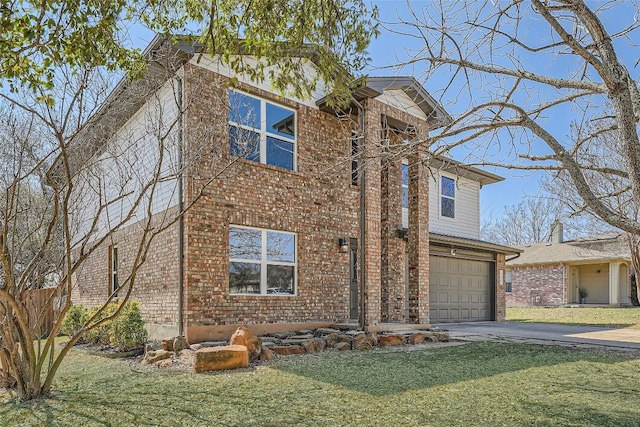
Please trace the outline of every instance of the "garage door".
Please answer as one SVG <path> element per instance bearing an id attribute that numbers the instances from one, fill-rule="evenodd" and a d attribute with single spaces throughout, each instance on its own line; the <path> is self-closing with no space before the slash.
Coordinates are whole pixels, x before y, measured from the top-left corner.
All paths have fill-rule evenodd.
<path id="1" fill-rule="evenodd" d="M 430 256 L 430 323 L 447 322 L 457 322 L 491 320 L 492 314 L 491 305 L 492 271 L 493 263 L 482 261 L 468 260 L 450 257 Z"/>

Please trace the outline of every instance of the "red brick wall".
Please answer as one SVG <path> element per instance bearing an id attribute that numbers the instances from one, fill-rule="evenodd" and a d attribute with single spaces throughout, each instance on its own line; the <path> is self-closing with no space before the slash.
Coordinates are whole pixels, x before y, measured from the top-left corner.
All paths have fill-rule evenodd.
<path id="1" fill-rule="evenodd" d="M 558 305 L 563 304 L 565 300 L 563 292 L 563 273 L 564 267 L 560 265 L 550 265 L 552 266 L 512 268 L 512 293 L 506 295 L 506 306 L 552 305 Z"/>
<path id="2" fill-rule="evenodd" d="M 189 326 L 223 325 L 243 323 L 337 322 L 349 319 L 349 254 L 338 253 L 338 237 L 359 237 L 358 218 L 359 188 L 351 185 L 350 160 L 352 123 L 342 122 L 331 115 L 248 87 L 242 88 L 247 92 L 297 110 L 297 147 L 298 171 L 291 171 L 244 160 L 234 161 L 228 157 L 227 88 L 219 84 L 215 74 L 192 67 L 188 72 L 186 91 L 188 97 L 198 94 L 198 101 L 189 112 L 186 124 L 187 140 L 191 148 L 208 144 L 217 162 L 202 162 L 192 167 L 188 194 L 192 199 L 205 181 L 223 165 L 228 166 L 220 177 L 203 190 L 202 196 L 185 217 L 185 317 Z M 229 255 L 228 242 L 230 225 L 240 225 L 297 233 L 297 291 L 295 296 L 253 296 L 229 294 Z M 216 122 L 224 124 L 214 132 L 206 132 L 206 128 Z"/>
<path id="3" fill-rule="evenodd" d="M 140 302 L 143 317 L 148 329 L 165 328 L 176 331 L 178 326 L 178 227 L 175 223 L 168 229 L 156 237 L 149 248 L 147 260 L 138 269 L 131 298 Z M 113 234 L 113 238 L 101 245 L 82 265 L 77 271 L 74 278 L 74 285 L 71 296 L 72 303 L 91 307 L 103 304 L 110 294 L 110 282 L 109 249 L 111 244 L 116 244 L 118 248 L 119 264 L 118 276 L 120 284 L 130 275 L 142 236 L 141 226 L 134 224 Z M 158 224 L 165 214 L 158 214 L 154 217 L 153 224 Z M 175 208 L 168 213 L 175 212 Z"/>

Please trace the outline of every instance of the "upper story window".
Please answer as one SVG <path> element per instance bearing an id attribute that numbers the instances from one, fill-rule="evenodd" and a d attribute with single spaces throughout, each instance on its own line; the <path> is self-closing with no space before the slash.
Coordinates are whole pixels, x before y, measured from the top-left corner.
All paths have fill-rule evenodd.
<path id="1" fill-rule="evenodd" d="M 294 295 L 296 278 L 296 235 L 292 233 L 236 226 L 231 226 L 229 233 L 229 294 L 285 295 Z"/>
<path id="2" fill-rule="evenodd" d="M 454 179 L 448 177 L 442 176 L 440 182 L 440 195 L 441 207 L 440 212 L 442 217 L 455 218 L 455 191 L 456 193 L 455 183 Z"/>
<path id="3" fill-rule="evenodd" d="M 229 120 L 230 142 L 230 155 L 240 157 L 253 161 L 280 167 L 291 170 L 296 170 L 296 115 L 295 111 L 237 91 L 229 90 Z"/>
<path id="4" fill-rule="evenodd" d="M 359 173 L 358 167 L 359 151 L 359 138 L 357 132 L 352 132 L 351 139 L 351 185 L 358 185 L 358 181 L 359 181 L 358 177 Z"/>
<path id="5" fill-rule="evenodd" d="M 409 205 L 409 166 L 403 163 L 402 166 L 402 187 L 401 185 L 402 191 L 402 208 L 408 209 Z"/>

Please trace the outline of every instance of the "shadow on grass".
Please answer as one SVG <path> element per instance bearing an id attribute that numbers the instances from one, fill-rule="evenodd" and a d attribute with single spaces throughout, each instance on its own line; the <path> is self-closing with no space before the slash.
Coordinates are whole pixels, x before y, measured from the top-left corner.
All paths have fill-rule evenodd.
<path id="1" fill-rule="evenodd" d="M 292 359 L 276 364 L 274 368 L 372 395 L 390 395 L 415 390 L 494 376 L 500 374 L 528 369 L 582 361 L 605 363 L 615 363 L 629 359 L 625 356 L 610 354 L 598 354 L 586 351 L 546 346 L 479 342 L 455 347 L 444 347 L 406 352 L 400 351 L 360 353 L 336 353 L 319 358 L 310 355 L 300 359 Z"/>

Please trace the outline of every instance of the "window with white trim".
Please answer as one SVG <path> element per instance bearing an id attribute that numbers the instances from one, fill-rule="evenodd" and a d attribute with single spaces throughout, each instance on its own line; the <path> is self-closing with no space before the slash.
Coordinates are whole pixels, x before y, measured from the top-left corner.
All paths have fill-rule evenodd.
<path id="1" fill-rule="evenodd" d="M 507 270 L 505 273 L 505 292 L 508 293 L 512 293 L 512 280 L 513 282 L 512 276 L 512 272 L 511 270 Z"/>
<path id="2" fill-rule="evenodd" d="M 111 245 L 109 248 L 109 289 L 110 293 L 116 293 L 119 287 L 118 272 L 118 247 L 115 245 Z"/>
<path id="3" fill-rule="evenodd" d="M 291 170 L 296 170 L 296 115 L 295 111 L 235 90 L 229 90 L 229 109 L 230 155 Z"/>
<path id="4" fill-rule="evenodd" d="M 296 234 L 294 233 L 238 226 L 231 226 L 229 232 L 229 294 L 285 295 L 294 295 L 296 290 Z"/>
<path id="5" fill-rule="evenodd" d="M 455 194 L 456 190 L 455 185 L 455 180 L 449 177 L 441 176 L 440 184 L 440 198 L 441 206 L 440 213 L 442 217 L 455 218 Z"/>

